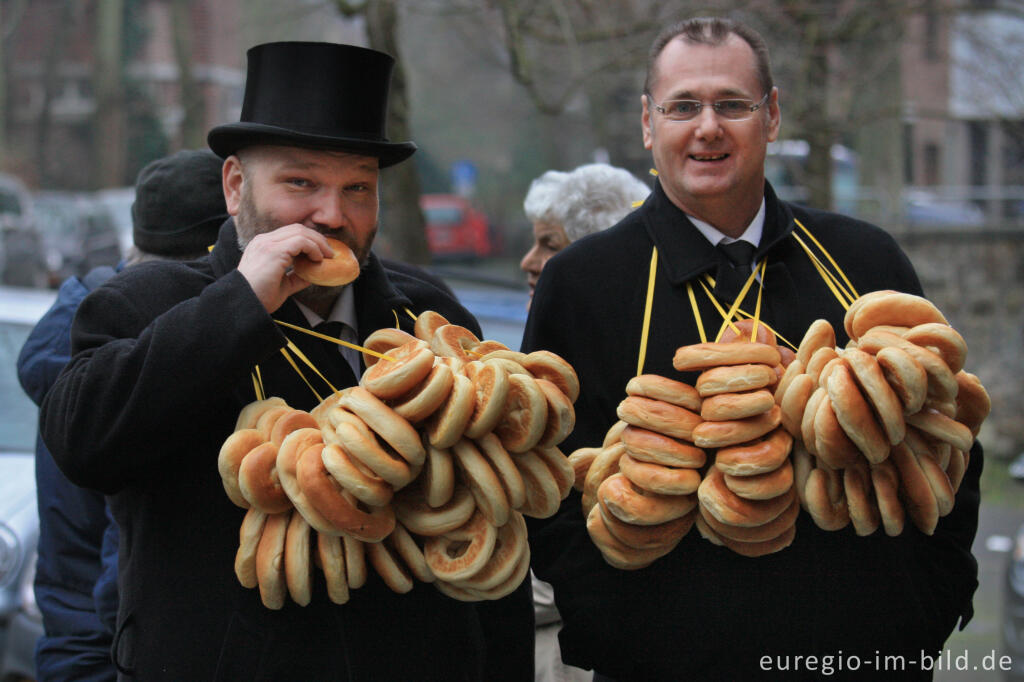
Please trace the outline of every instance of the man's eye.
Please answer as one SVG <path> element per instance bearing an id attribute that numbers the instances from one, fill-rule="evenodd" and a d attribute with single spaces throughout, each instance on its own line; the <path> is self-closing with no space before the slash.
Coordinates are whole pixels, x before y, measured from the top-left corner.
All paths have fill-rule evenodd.
<path id="1" fill-rule="evenodd" d="M 669 108 L 672 112 L 680 114 L 692 114 L 696 112 L 700 106 L 699 102 L 687 100 L 679 100 L 671 103 Z"/>
<path id="2" fill-rule="evenodd" d="M 716 104 L 716 108 L 723 113 L 742 113 L 750 109 L 750 103 L 744 100 L 719 100 Z"/>
<path id="3" fill-rule="evenodd" d="M 307 179 L 303 178 L 291 178 L 287 180 L 288 184 L 304 188 L 309 187 L 313 184 Z"/>

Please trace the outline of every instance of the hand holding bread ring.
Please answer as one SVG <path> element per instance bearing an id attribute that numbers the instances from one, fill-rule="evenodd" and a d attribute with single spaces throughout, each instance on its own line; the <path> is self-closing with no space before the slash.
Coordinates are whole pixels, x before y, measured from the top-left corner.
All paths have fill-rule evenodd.
<path id="1" fill-rule="evenodd" d="M 255 236 L 246 246 L 239 261 L 238 270 L 248 282 L 257 297 L 268 312 L 274 312 L 292 295 L 309 286 L 311 282 L 302 278 L 293 268 L 299 258 L 318 263 L 335 255 L 326 236 L 314 230 L 298 224 L 292 224 Z"/>

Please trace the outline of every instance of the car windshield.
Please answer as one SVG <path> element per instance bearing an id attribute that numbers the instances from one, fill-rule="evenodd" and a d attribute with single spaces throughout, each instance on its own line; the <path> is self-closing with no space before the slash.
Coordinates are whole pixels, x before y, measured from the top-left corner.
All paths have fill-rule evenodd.
<path id="1" fill-rule="evenodd" d="M 21 348 L 31 330 L 31 325 L 9 322 L 0 322 L 0 450 L 7 452 L 34 452 L 37 427 L 37 407 L 24 392 L 17 378 L 16 361 Z"/>
<path id="2" fill-rule="evenodd" d="M 452 206 L 442 206 L 429 208 L 425 210 L 426 220 L 428 224 L 454 224 L 462 221 L 462 209 Z"/>

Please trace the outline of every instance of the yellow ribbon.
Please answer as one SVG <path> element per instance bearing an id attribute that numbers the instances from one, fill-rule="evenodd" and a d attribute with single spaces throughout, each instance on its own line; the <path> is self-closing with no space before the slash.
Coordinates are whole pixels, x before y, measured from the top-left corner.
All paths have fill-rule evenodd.
<path id="1" fill-rule="evenodd" d="M 643 367 L 645 363 L 649 334 L 650 323 L 652 312 L 654 289 L 654 284 L 656 276 L 658 254 L 657 247 L 653 247 L 649 268 L 649 273 L 642 330 L 640 351 L 638 359 L 637 372 L 638 377 L 643 373 Z"/>
<path id="2" fill-rule="evenodd" d="M 371 355 L 378 358 L 394 361 L 394 359 L 386 355 L 358 345 L 339 339 L 302 327 L 278 320 L 274 321 L 282 326 L 302 332 L 315 337 Z"/>

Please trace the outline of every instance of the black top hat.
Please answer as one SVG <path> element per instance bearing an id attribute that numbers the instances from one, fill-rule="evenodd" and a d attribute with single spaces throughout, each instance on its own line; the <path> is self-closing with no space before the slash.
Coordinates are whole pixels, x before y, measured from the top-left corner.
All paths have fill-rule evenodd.
<path id="1" fill-rule="evenodd" d="M 208 133 L 208 145 L 218 156 L 225 158 L 243 147 L 258 144 L 272 144 L 337 150 L 377 157 L 381 168 L 406 160 L 417 148 L 413 142 L 389 142 L 385 135 L 388 93 L 394 59 L 385 53 L 351 45 L 305 42 L 277 42 L 258 45 L 247 50 L 248 67 L 240 121 L 215 127 Z"/>

